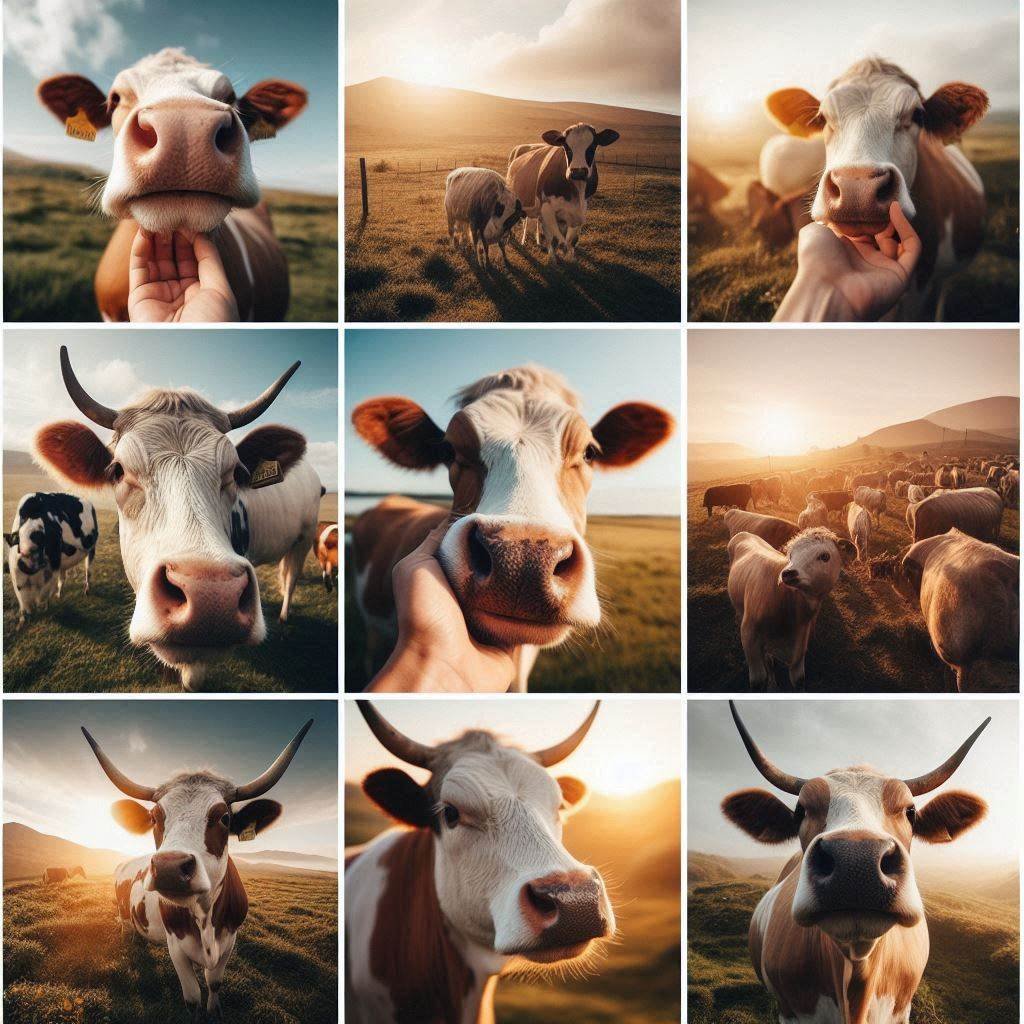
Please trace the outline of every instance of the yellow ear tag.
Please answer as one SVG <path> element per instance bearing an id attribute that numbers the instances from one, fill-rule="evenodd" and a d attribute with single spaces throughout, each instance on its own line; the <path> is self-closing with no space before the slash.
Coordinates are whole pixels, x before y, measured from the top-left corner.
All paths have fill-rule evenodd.
<path id="1" fill-rule="evenodd" d="M 252 472 L 249 483 L 250 488 L 254 489 L 279 483 L 283 480 L 279 462 L 275 460 L 261 460 Z"/>
<path id="2" fill-rule="evenodd" d="M 255 823 L 250 823 L 238 836 L 239 841 L 250 841 L 255 839 L 257 833 Z"/>
<path id="3" fill-rule="evenodd" d="M 70 137 L 89 142 L 95 141 L 97 134 L 97 130 L 89 120 L 84 110 L 80 109 L 73 116 L 66 119 L 66 134 Z"/>
<path id="4" fill-rule="evenodd" d="M 262 118 L 258 118 L 251 126 L 248 133 L 251 141 L 258 141 L 275 137 L 276 135 L 276 128 L 269 122 Z"/>

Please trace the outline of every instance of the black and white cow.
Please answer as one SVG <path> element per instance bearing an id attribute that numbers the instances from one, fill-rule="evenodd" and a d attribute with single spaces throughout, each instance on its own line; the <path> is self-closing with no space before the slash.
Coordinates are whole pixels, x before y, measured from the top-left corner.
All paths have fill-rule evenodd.
<path id="1" fill-rule="evenodd" d="M 8 548 L 7 556 L 12 583 L 20 609 L 19 626 L 23 625 L 28 615 L 46 604 L 51 596 L 61 597 L 67 572 L 81 561 L 85 561 L 85 595 L 89 592 L 91 563 L 94 559 L 99 530 L 94 507 L 89 501 L 70 494 L 35 492 L 23 496 L 19 502 L 10 533 L 3 535 Z"/>

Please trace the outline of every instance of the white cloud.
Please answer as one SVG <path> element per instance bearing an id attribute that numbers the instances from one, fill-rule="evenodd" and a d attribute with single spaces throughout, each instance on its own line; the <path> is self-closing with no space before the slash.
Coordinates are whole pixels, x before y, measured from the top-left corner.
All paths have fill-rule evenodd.
<path id="1" fill-rule="evenodd" d="M 139 754 L 147 752 L 148 744 L 146 740 L 138 730 L 133 730 L 129 733 L 128 740 L 129 750 L 133 753 Z"/>
<path id="2" fill-rule="evenodd" d="M 320 477 L 322 483 L 330 492 L 338 489 L 339 472 L 338 467 L 338 446 L 336 442 L 309 442 L 307 449 L 308 459 Z"/>
<path id="3" fill-rule="evenodd" d="M 324 387 L 316 389 L 285 391 L 278 400 L 279 404 L 285 405 L 297 408 L 312 410 L 337 408 L 338 404 L 339 393 L 337 387 Z"/>

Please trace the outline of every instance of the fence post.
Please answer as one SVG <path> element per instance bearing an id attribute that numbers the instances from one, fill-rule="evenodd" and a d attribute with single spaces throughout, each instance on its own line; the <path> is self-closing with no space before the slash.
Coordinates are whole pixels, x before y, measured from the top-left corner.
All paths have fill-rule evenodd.
<path id="1" fill-rule="evenodd" d="M 364 220 L 368 217 L 368 201 L 367 178 L 365 157 L 359 157 L 360 179 L 362 203 L 362 214 Z"/>

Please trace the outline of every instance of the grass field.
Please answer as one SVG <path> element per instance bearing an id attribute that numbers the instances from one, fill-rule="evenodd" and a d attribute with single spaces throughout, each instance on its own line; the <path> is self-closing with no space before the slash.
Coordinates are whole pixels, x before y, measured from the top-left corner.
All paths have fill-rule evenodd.
<path id="1" fill-rule="evenodd" d="M 100 320 L 93 292 L 93 274 L 112 232 L 112 222 L 89 211 L 85 191 L 95 178 L 84 169 L 37 163 L 5 154 L 4 177 L 4 305 L 6 321 L 92 322 Z M 290 266 L 291 300 L 288 321 L 335 322 L 338 315 L 337 288 L 337 197 L 265 189 L 277 236 L 285 251 Z"/>
<path id="2" fill-rule="evenodd" d="M 178 981 L 166 948 L 132 936 L 121 937 L 113 897 L 113 878 L 78 880 L 66 885 L 42 887 L 38 880 L 14 882 L 4 885 L 4 984 L 3 1017 L 10 1024 L 184 1024 L 189 1020 Z M 258 1024 L 328 1024 L 337 1020 L 337 877 L 328 875 L 260 876 L 241 869 L 251 906 L 225 975 L 221 996 L 225 1020 Z"/>
<path id="3" fill-rule="evenodd" d="M 51 602 L 49 609 L 30 617 L 25 627 L 17 630 L 17 604 L 8 574 L 4 573 L 4 685 L 6 692 L 181 692 L 180 683 L 163 679 L 159 665 L 151 653 L 128 645 L 127 632 L 135 598 L 124 574 L 118 542 L 116 513 L 97 504 L 100 534 L 89 597 L 82 595 L 83 569 L 72 570 L 62 600 Z M 325 592 L 318 565 L 310 554 L 294 595 L 288 623 L 283 626 L 276 620 L 280 607 L 276 565 L 257 568 L 268 636 L 259 647 L 239 648 L 209 669 L 204 688 L 215 691 L 252 692 L 337 692 L 338 591 Z M 4 520 L 10 523 L 21 495 L 32 490 L 53 490 L 52 481 L 40 474 L 8 474 L 4 479 Z M 321 519 L 337 517 L 337 494 L 327 494 L 321 503 Z"/>
<path id="4" fill-rule="evenodd" d="M 910 1016 L 914 1024 L 1017 1024 L 1019 1017 L 1019 906 L 922 887 L 931 944 L 929 961 Z M 688 887 L 688 1007 L 690 1024 L 778 1024 L 778 1011 L 773 999 L 755 976 L 749 957 L 747 936 L 753 909 L 772 882 L 737 880 Z"/>
<path id="5" fill-rule="evenodd" d="M 756 176 L 758 148 L 754 146 L 745 156 L 708 161 L 707 167 L 731 187 L 731 193 L 717 209 L 723 228 L 723 237 L 699 244 L 691 238 L 688 251 L 688 319 L 692 321 L 770 321 L 796 274 L 796 242 L 777 252 L 766 249 L 749 226 L 745 198 L 747 186 Z M 943 319 L 960 322 L 1009 322 L 1018 320 L 1019 266 L 1019 135 L 1015 121 L 979 125 L 965 137 L 963 148 L 980 173 L 987 193 L 988 215 L 984 246 L 969 266 L 950 280 Z M 703 162 L 700 145 L 690 144 L 689 157 Z"/>
<path id="6" fill-rule="evenodd" d="M 581 636 L 559 648 L 541 652 L 530 678 L 531 692 L 650 691 L 678 692 L 680 687 L 679 520 L 673 517 L 630 517 L 596 516 L 588 521 L 587 539 L 597 562 L 598 587 L 604 610 L 603 622 L 595 636 Z M 361 690 L 367 683 L 364 626 L 355 603 L 353 576 L 348 571 L 345 616 L 346 690 Z"/>
<path id="7" fill-rule="evenodd" d="M 811 692 L 941 692 L 953 688 L 951 675 L 934 652 L 920 612 L 904 601 L 887 581 L 870 581 L 867 563 L 850 562 L 822 607 L 812 633 L 806 659 L 806 691 Z M 709 521 L 701 502 L 705 487 L 722 481 L 706 480 L 687 488 L 688 683 L 690 692 L 746 691 L 749 686 L 737 621 L 726 591 L 728 572 L 728 534 L 720 511 Z M 906 501 L 887 494 L 887 513 L 881 517 L 881 527 L 872 526 L 869 556 L 896 555 L 911 542 L 905 521 Z M 1018 664 L 1003 662 L 989 664 L 988 689 L 1006 692 L 1018 692 Z M 1019 510 L 1005 510 L 999 544 L 1015 554 L 1019 552 Z M 759 510 L 795 522 L 800 510 L 785 505 Z M 840 536 L 847 536 L 845 519 L 833 514 L 830 526 Z"/>

